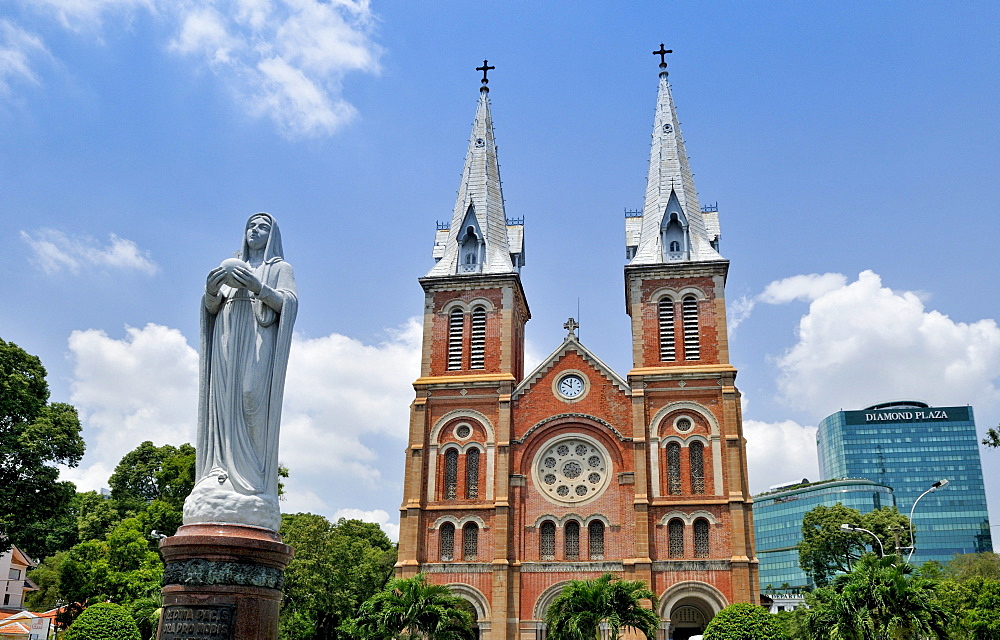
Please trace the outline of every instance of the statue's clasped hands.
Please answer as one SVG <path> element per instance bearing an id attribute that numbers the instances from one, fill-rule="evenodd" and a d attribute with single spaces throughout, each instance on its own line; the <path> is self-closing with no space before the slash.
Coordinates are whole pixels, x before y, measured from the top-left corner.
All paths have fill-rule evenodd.
<path id="1" fill-rule="evenodd" d="M 261 292 L 262 284 L 258 277 L 246 266 L 230 266 L 232 267 L 220 266 L 215 268 L 209 272 L 206 282 L 206 292 L 217 297 L 223 284 L 227 284 L 235 288 L 246 288 L 257 296 Z"/>

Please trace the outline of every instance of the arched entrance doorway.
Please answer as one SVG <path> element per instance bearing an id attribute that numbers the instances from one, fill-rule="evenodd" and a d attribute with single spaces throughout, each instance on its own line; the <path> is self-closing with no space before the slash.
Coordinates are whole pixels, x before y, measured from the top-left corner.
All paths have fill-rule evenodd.
<path id="1" fill-rule="evenodd" d="M 707 583 L 696 581 L 685 581 L 671 586 L 660 598 L 658 612 L 662 621 L 659 640 L 687 640 L 692 637 L 703 633 L 708 623 L 718 611 L 728 605 L 726 598 L 718 589 Z"/>
<path id="2" fill-rule="evenodd" d="M 452 593 L 462 598 L 466 608 L 473 620 L 472 630 L 476 640 L 489 640 L 491 626 L 489 605 L 484 595 L 477 589 L 469 585 L 457 583 L 447 585 Z"/>

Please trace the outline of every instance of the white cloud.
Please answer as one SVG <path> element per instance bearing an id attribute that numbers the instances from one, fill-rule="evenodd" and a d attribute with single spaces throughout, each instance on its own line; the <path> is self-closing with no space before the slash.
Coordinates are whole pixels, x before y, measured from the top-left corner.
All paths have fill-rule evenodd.
<path id="1" fill-rule="evenodd" d="M 158 271 L 158 267 L 152 260 L 147 251 L 142 251 L 133 241 L 110 234 L 108 243 L 102 246 L 97 240 L 88 236 L 70 236 L 54 229 L 39 229 L 32 234 L 25 231 L 20 232 L 22 240 L 27 243 L 33 252 L 34 261 L 48 274 L 55 274 L 63 271 L 78 274 L 83 270 L 94 267 L 121 270 L 132 270 L 151 275 Z"/>
<path id="2" fill-rule="evenodd" d="M 830 288 L 815 297 L 799 323 L 798 342 L 775 361 L 781 371 L 778 382 L 782 398 L 789 405 L 821 416 L 843 407 L 858 408 L 889 399 L 916 399 L 940 405 L 969 403 L 985 410 L 1000 408 L 1000 392 L 996 384 L 1000 371 L 1000 331 L 995 320 L 985 319 L 972 323 L 956 322 L 938 311 L 926 309 L 920 295 L 913 292 L 896 292 L 882 285 L 880 277 L 871 271 L 863 271 L 855 282 Z"/>
<path id="3" fill-rule="evenodd" d="M 827 273 L 823 274 L 802 274 L 771 282 L 762 293 L 756 296 L 741 296 L 731 303 L 728 311 L 730 332 L 734 330 L 745 320 L 749 317 L 758 302 L 769 304 L 784 304 L 795 300 L 809 302 L 832 290 L 842 287 L 846 284 L 846 277 L 837 273 Z"/>
<path id="4" fill-rule="evenodd" d="M 71 402 L 80 410 L 88 450 L 82 467 L 68 472 L 65 476 L 78 482 L 82 491 L 107 486 L 108 477 L 123 455 L 147 439 L 158 445 L 193 442 L 196 422 L 198 356 L 178 330 L 151 323 L 140 329 L 127 326 L 124 339 L 116 339 L 99 330 L 73 331 L 68 343 L 74 366 L 74 377 L 71 387 Z"/>
<path id="5" fill-rule="evenodd" d="M 287 137 L 330 136 L 357 116 L 356 109 L 342 95 L 342 78 L 351 71 L 378 73 L 381 48 L 372 41 L 376 18 L 367 0 L 23 0 L 22 4 L 56 20 L 65 28 L 75 32 L 97 31 L 97 43 L 106 18 L 113 16 L 132 17 L 142 10 L 168 25 L 169 41 L 163 43 L 168 50 L 206 66 L 232 93 L 237 104 L 249 110 L 251 115 L 271 119 Z M 35 78 L 25 57 L 13 69 L 28 79 Z M 0 48 L 0 89 L 4 78 L 4 56 Z M 41 40 L 34 41 L 44 50 Z"/>
<path id="6" fill-rule="evenodd" d="M 9 20 L 0 18 L 0 94 L 5 96 L 11 94 L 11 83 L 17 81 L 27 82 L 36 85 L 40 82 L 32 67 L 33 62 L 38 58 L 50 58 L 50 54 L 39 36 L 23 29 Z"/>
<path id="7" fill-rule="evenodd" d="M 816 427 L 800 425 L 790 420 L 774 423 L 770 423 L 753 420 L 744 420 L 743 427 L 747 445 L 748 471 L 752 494 L 760 493 L 775 485 L 804 479 L 819 480 L 818 461 L 816 447 Z"/>
<path id="8" fill-rule="evenodd" d="M 331 520 L 335 521 L 341 518 L 358 520 L 378 524 L 381 528 L 393 542 L 397 542 L 399 535 L 399 524 L 389 522 L 389 514 L 385 511 L 380 509 L 376 509 L 368 511 L 352 508 L 338 509 L 334 514 Z"/>

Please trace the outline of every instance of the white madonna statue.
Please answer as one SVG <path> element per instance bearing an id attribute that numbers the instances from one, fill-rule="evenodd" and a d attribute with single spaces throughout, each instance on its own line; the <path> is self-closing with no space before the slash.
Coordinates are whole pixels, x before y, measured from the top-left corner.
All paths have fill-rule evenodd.
<path id="1" fill-rule="evenodd" d="M 252 215 L 246 223 L 240 258 L 229 258 L 208 274 L 201 312 L 201 335 L 196 485 L 184 504 L 184 524 L 223 523 L 254 526 L 277 531 L 281 523 L 278 502 L 278 440 L 285 375 L 297 307 L 296 289 L 292 267 L 284 260 L 278 223 L 267 212 Z"/>

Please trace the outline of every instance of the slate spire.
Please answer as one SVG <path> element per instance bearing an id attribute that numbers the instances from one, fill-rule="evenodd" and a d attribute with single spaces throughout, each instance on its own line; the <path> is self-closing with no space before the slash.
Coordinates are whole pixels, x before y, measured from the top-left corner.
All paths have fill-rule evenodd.
<path id="1" fill-rule="evenodd" d="M 492 68 L 484 61 L 483 67 L 476 69 L 484 73 L 475 116 L 452 218 L 448 229 L 439 229 L 434 254 L 437 262 L 426 277 L 472 274 L 491 274 L 516 273 L 523 260 L 520 244 L 522 225 L 512 229 L 514 244 L 509 239 L 490 106 L 488 82 L 486 72 Z"/>
<path id="2" fill-rule="evenodd" d="M 709 227 L 717 226 L 714 217 L 706 216 L 701 210 L 670 87 L 663 54 L 670 53 L 661 46 L 661 50 L 653 53 L 661 56 L 657 101 L 655 109 L 647 184 L 637 248 L 629 264 L 636 265 L 683 261 L 723 260 L 713 245 L 717 240 L 717 233 L 710 234 Z"/>

